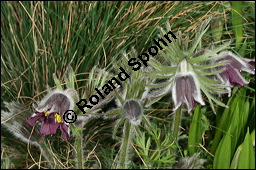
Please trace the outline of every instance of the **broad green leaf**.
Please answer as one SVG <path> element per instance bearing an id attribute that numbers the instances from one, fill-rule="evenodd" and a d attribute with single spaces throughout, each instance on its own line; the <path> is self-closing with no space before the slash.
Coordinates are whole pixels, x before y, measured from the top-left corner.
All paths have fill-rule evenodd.
<path id="1" fill-rule="evenodd" d="M 230 167 L 230 169 L 237 169 L 238 162 L 242 148 L 242 143 L 237 149 L 233 157 Z"/>
<path id="2" fill-rule="evenodd" d="M 234 30 L 236 41 L 236 48 L 238 48 L 240 47 L 243 40 L 243 12 L 242 10 L 243 6 L 243 2 L 241 1 L 231 1 L 232 11 L 231 9 L 232 15 L 232 23 Z"/>
<path id="3" fill-rule="evenodd" d="M 198 105 L 197 105 L 194 111 L 192 122 L 190 126 L 189 134 L 188 139 L 188 150 L 190 155 L 192 155 L 198 150 L 199 146 L 199 144 L 202 138 L 201 134 L 201 107 Z"/>
<path id="4" fill-rule="evenodd" d="M 249 129 L 248 127 L 247 131 L 244 142 L 243 142 L 242 146 L 242 150 L 239 157 L 238 164 L 238 169 L 255 169 L 255 154 L 253 146 L 251 139 L 250 132 L 249 134 Z"/>
<path id="5" fill-rule="evenodd" d="M 234 107 L 235 109 L 231 112 L 229 113 L 233 115 L 232 116 L 230 120 L 232 122 L 232 126 L 231 131 L 232 136 L 231 153 L 232 155 L 235 152 L 236 148 L 235 148 L 239 138 L 241 130 L 240 121 L 241 123 L 241 111 L 239 105 L 239 103 L 236 103 L 238 104 Z"/>
<path id="6" fill-rule="evenodd" d="M 240 102 L 240 108 L 242 108 L 241 111 L 240 115 L 241 114 L 240 118 L 241 116 L 240 129 L 241 130 L 243 129 L 241 128 L 245 128 L 248 121 L 249 116 L 250 112 L 249 111 L 250 103 L 248 99 L 248 97 L 246 101 L 242 100 L 244 101 Z M 242 131 L 242 136 L 246 135 L 245 134 L 245 131 Z"/>
<path id="7" fill-rule="evenodd" d="M 231 164 L 230 169 L 237 169 L 238 165 L 238 163 L 241 161 L 245 161 L 240 159 L 242 159 L 241 156 L 241 152 L 245 149 L 242 147 L 246 146 L 244 145 L 244 141 L 237 149 L 235 153 Z M 250 136 L 251 136 L 252 141 L 251 142 L 253 146 L 255 135 L 255 129 L 254 129 Z M 252 158 L 252 163 L 253 161 L 255 162 L 254 158 L 253 160 Z M 252 146 L 252 151 L 254 152 L 253 148 Z M 248 140 L 247 142 L 249 142 Z M 254 154 L 253 155 L 254 157 Z M 242 163 L 243 165 L 243 162 Z"/>
<path id="8" fill-rule="evenodd" d="M 232 140 L 230 132 L 231 132 L 232 126 L 233 125 L 231 125 L 228 131 L 224 136 L 224 137 L 221 141 L 214 156 L 213 167 L 215 169 L 228 169 L 230 168 L 231 154 L 231 146 Z"/>
<path id="9" fill-rule="evenodd" d="M 233 93 L 233 95 L 229 100 L 227 106 L 229 107 L 225 108 L 225 109 L 223 113 L 217 113 L 217 119 L 216 117 L 217 125 L 215 135 L 214 137 L 210 151 L 210 152 L 214 154 L 218 146 L 222 136 L 223 132 L 223 131 L 227 131 L 227 129 L 230 125 L 231 122 L 229 121 L 231 118 L 230 112 L 231 113 L 232 113 L 231 110 L 236 104 L 238 100 L 238 98 L 233 96 L 235 96 Z"/>
<path id="10" fill-rule="evenodd" d="M 247 44 L 247 39 L 245 39 L 244 42 L 243 42 L 241 47 L 239 51 L 238 50 L 238 54 L 241 56 L 243 56 L 247 53 L 244 52 L 246 52 Z"/>
<path id="11" fill-rule="evenodd" d="M 251 138 L 253 146 L 255 146 L 255 128 L 251 134 Z"/>

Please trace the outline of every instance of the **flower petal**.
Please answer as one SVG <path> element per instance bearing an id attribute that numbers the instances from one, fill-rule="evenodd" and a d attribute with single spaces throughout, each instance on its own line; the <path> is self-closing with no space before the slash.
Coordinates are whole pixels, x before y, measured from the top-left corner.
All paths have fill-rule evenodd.
<path id="1" fill-rule="evenodd" d="M 231 95 L 231 89 L 232 85 L 231 85 L 229 80 L 228 77 L 229 76 L 223 76 L 227 74 L 224 72 L 221 74 L 217 74 L 215 78 L 215 79 L 225 86 L 226 91 L 227 89 L 228 97 L 232 96 Z M 220 94 L 220 96 L 222 99 L 225 95 L 226 94 Z"/>
<path id="2" fill-rule="evenodd" d="M 194 95 L 197 93 L 196 90 L 196 86 L 194 80 L 192 76 L 187 76 L 184 82 L 185 87 L 186 85 L 186 90 L 184 96 L 184 100 L 186 100 L 182 102 L 184 103 L 185 102 L 188 108 L 188 112 L 189 112 L 195 107 L 196 103 L 194 99 Z"/>
<path id="3" fill-rule="evenodd" d="M 247 64 L 247 67 L 246 68 L 242 68 L 242 70 L 246 72 L 251 74 L 255 74 L 255 60 L 253 60 L 242 58 L 244 62 L 248 63 Z"/>
<path id="4" fill-rule="evenodd" d="M 255 74 L 255 60 L 248 59 L 240 57 L 229 51 L 225 51 L 218 54 L 221 55 L 226 54 L 225 57 L 221 58 L 220 61 L 229 61 L 229 64 L 234 68 L 240 71 L 241 70 L 245 71 L 246 72 L 251 74 Z"/>
<path id="5" fill-rule="evenodd" d="M 228 79 L 234 86 L 241 87 L 248 84 L 249 82 L 245 80 L 239 71 L 239 70 L 232 68 L 232 67 L 229 63 L 227 66 L 226 64 L 225 70 L 221 73 L 220 74 L 223 78 L 224 76 L 224 79 L 228 78 Z"/>
<path id="6" fill-rule="evenodd" d="M 30 117 L 28 118 L 27 122 L 32 126 L 34 126 L 36 123 L 36 121 L 44 121 L 45 120 L 45 116 L 44 113 L 39 113 L 35 115 L 36 116 Z"/>
<path id="7" fill-rule="evenodd" d="M 181 85 L 178 89 L 177 86 L 177 84 L 179 85 L 180 83 L 179 82 L 177 83 L 177 77 L 174 82 L 174 84 L 172 90 L 172 98 L 174 102 L 175 107 L 174 110 L 178 109 L 182 103 L 183 100 L 182 91 L 185 91 L 185 88 L 182 86 Z"/>
<path id="8" fill-rule="evenodd" d="M 41 129 L 40 131 L 42 135 L 47 136 L 45 135 L 55 134 L 57 129 L 59 125 L 58 123 L 55 123 L 54 119 L 50 118 L 46 119 L 46 120 L 42 122 Z"/>
<path id="9" fill-rule="evenodd" d="M 62 133 L 62 138 L 67 141 L 70 140 L 69 131 L 69 126 L 63 123 L 61 124 L 60 125 L 60 129 Z"/>
<path id="10" fill-rule="evenodd" d="M 195 87 L 195 84 L 192 77 L 192 81 L 190 76 L 180 76 L 176 78 L 175 90 L 176 94 L 176 100 L 173 101 L 176 101 L 175 106 L 175 111 L 182 103 L 187 105 L 189 112 L 195 105 L 195 101 L 194 103 L 193 95 Z"/>
<path id="11" fill-rule="evenodd" d="M 51 108 L 50 112 L 54 112 L 58 113 L 62 115 L 63 114 L 68 110 L 69 110 L 70 103 L 68 97 L 65 95 L 61 93 L 57 93 L 53 94 L 45 103 L 45 106 L 50 106 Z"/>
<path id="12" fill-rule="evenodd" d="M 200 84 L 195 74 L 194 73 L 190 73 L 192 78 L 193 78 L 193 80 L 195 84 L 195 88 L 193 96 L 195 100 L 196 101 L 202 105 L 205 105 L 205 103 L 202 97 L 201 92 Z"/>
<path id="13" fill-rule="evenodd" d="M 38 111 L 43 112 L 47 110 L 51 111 L 49 112 L 54 112 L 58 113 L 62 115 L 64 113 L 68 110 L 73 109 L 74 105 L 74 101 L 72 97 L 70 95 L 69 91 L 63 91 L 58 89 L 54 89 L 56 90 L 50 92 L 41 100 L 37 109 Z"/>
<path id="14" fill-rule="evenodd" d="M 175 82 L 173 89 L 173 98 L 175 106 L 174 110 L 176 110 L 182 104 L 186 104 L 189 112 L 195 107 L 196 103 L 195 101 L 196 101 L 202 105 L 204 105 L 205 104 L 203 100 L 201 95 L 199 83 L 198 83 L 196 78 L 194 74 L 189 72 L 189 74 L 181 76 L 177 76 Z"/>

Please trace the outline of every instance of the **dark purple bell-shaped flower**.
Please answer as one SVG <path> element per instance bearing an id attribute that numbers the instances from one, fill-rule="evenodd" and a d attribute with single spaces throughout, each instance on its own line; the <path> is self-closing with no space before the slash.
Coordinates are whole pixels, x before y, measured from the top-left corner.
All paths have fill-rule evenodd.
<path id="1" fill-rule="evenodd" d="M 222 52 L 218 55 L 224 55 L 224 57 L 218 60 L 217 63 L 224 62 L 224 61 L 228 63 L 226 64 L 218 67 L 217 70 L 219 70 L 223 69 L 224 70 L 220 73 L 216 75 L 216 78 L 223 84 L 227 86 L 227 90 L 229 91 L 229 98 L 231 94 L 231 88 L 232 86 L 241 87 L 247 85 L 249 82 L 245 80 L 241 73 L 241 71 L 244 71 L 251 74 L 255 74 L 255 60 L 252 60 L 244 58 L 239 57 L 232 53 L 232 52 L 225 51 L 223 52 Z"/>
<path id="2" fill-rule="evenodd" d="M 200 86 L 195 75 L 191 72 L 187 72 L 187 74 L 179 74 L 175 77 L 175 81 L 172 90 L 172 96 L 175 106 L 174 110 L 178 109 L 181 105 L 182 104 L 186 104 L 189 112 L 195 107 L 196 103 L 197 102 L 201 104 L 201 105 L 205 105 L 205 104 L 202 98 L 200 90 Z"/>
<path id="3" fill-rule="evenodd" d="M 70 89 L 63 92 L 63 91 L 56 89 L 56 90 L 44 97 L 40 103 L 39 102 L 39 107 L 35 110 L 33 115 L 27 120 L 30 125 L 33 126 L 35 125 L 37 121 L 38 121 L 42 122 L 41 127 L 40 133 L 45 136 L 52 134 L 55 134 L 58 127 L 60 127 L 60 129 L 62 133 L 62 137 L 65 141 L 70 139 L 69 132 L 69 124 L 67 124 L 63 121 L 62 117 L 64 113 L 68 110 L 69 110 L 73 109 L 74 105 L 74 101 L 72 97 L 70 95 Z"/>

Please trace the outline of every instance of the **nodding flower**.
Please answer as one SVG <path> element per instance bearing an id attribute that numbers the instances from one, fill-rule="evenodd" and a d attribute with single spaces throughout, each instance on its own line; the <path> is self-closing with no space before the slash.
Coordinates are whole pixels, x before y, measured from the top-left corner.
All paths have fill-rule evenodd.
<path id="1" fill-rule="evenodd" d="M 174 110 L 178 109 L 181 105 L 182 104 L 186 104 L 189 112 L 195 107 L 196 103 L 197 102 L 201 104 L 201 105 L 205 105 L 205 104 L 202 98 L 199 85 L 199 84 L 195 82 L 197 81 L 195 76 L 192 74 L 186 74 L 188 75 L 176 76 L 172 91 L 173 100 L 175 105 L 175 106 Z"/>
<path id="2" fill-rule="evenodd" d="M 245 80 L 241 73 L 241 71 L 244 71 L 251 74 L 255 74 L 255 60 L 248 59 L 236 56 L 235 54 L 229 51 L 224 51 L 219 54 L 220 55 L 224 55 L 224 57 L 216 61 L 218 63 L 223 62 L 227 62 L 227 64 L 220 66 L 215 69 L 219 70 L 223 70 L 223 71 L 216 75 L 217 80 L 218 80 L 223 84 L 227 86 L 228 94 L 229 92 L 229 98 L 231 95 L 231 88 L 232 86 L 241 87 L 246 85 L 250 82 Z"/>
<path id="3" fill-rule="evenodd" d="M 153 96 L 157 101 L 172 90 L 172 96 L 174 103 L 174 111 L 182 104 L 186 104 L 190 112 L 195 106 L 196 102 L 197 102 L 204 106 L 204 100 L 208 101 L 214 113 L 216 113 L 214 104 L 224 107 L 227 107 L 218 97 L 228 92 L 230 98 L 231 92 L 231 87 L 236 86 L 241 87 L 249 83 L 249 82 L 244 79 L 240 72 L 243 71 L 247 72 L 251 74 L 255 74 L 255 60 L 246 59 L 237 56 L 231 52 L 226 50 L 230 46 L 231 41 L 225 43 L 217 47 L 212 46 L 208 47 L 207 46 L 203 47 L 202 38 L 209 28 L 209 24 L 212 18 L 210 17 L 204 21 L 203 21 L 197 32 L 193 38 L 193 40 L 189 40 L 189 36 L 183 37 L 181 31 L 176 34 L 177 40 L 170 37 L 172 41 L 161 53 L 159 58 L 152 59 L 149 63 L 155 70 L 148 72 L 149 75 L 158 79 L 149 86 L 155 88 L 149 92 L 149 96 Z M 169 21 L 167 22 L 166 29 L 160 28 L 160 37 L 163 37 L 164 34 L 171 29 Z M 203 101 L 201 93 L 205 96 Z"/>
<path id="4" fill-rule="evenodd" d="M 28 118 L 27 122 L 33 127 L 36 123 L 38 121 L 42 122 L 41 126 L 40 133 L 45 136 L 52 134 L 55 134 L 58 128 L 59 127 L 62 133 L 62 137 L 65 141 L 70 139 L 69 124 L 63 121 L 63 115 L 67 110 L 71 110 L 74 108 L 74 104 L 73 93 L 77 94 L 76 93 L 76 91 L 72 89 L 68 89 L 64 91 L 57 89 L 55 89 L 55 90 L 51 92 L 42 99 L 38 106 L 35 110 L 32 116 Z"/>
<path id="5" fill-rule="evenodd" d="M 180 70 L 182 71 L 176 74 L 172 90 L 172 96 L 174 103 L 175 107 L 174 110 L 178 109 L 181 105 L 182 104 L 186 104 L 189 112 L 195 107 L 196 103 L 197 102 L 201 104 L 201 105 L 205 105 L 204 101 L 203 101 L 200 89 L 200 85 L 195 74 L 193 72 L 187 71 L 187 64 L 186 60 L 183 60 L 180 64 Z"/>

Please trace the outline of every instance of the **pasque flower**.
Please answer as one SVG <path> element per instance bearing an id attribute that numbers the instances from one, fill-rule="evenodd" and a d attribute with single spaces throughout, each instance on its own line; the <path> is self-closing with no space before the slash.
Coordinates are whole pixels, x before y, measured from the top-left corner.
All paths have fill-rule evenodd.
<path id="1" fill-rule="evenodd" d="M 216 78 L 223 84 L 227 86 L 226 88 L 229 92 L 229 98 L 231 94 L 231 88 L 232 86 L 241 87 L 248 84 L 249 82 L 245 80 L 241 73 L 241 71 L 244 71 L 251 74 L 255 74 L 255 60 L 246 59 L 246 58 L 239 57 L 233 53 L 228 51 L 224 51 L 219 54 L 220 55 L 224 55 L 224 57 L 216 61 L 216 63 L 219 63 L 225 61 L 227 62 L 227 64 L 220 66 L 215 69 L 223 71 L 216 75 Z"/>
<path id="2" fill-rule="evenodd" d="M 213 102 L 223 107 L 227 106 L 218 99 L 217 96 L 227 93 L 231 93 L 230 86 L 236 86 L 241 87 L 248 83 L 242 76 L 240 72 L 241 70 L 249 73 L 254 74 L 254 69 L 255 61 L 239 57 L 228 51 L 226 51 L 231 42 L 228 42 L 216 48 L 210 47 L 203 49 L 202 46 L 202 38 L 209 27 L 211 17 L 202 23 L 194 38 L 190 41 L 187 35 L 184 39 L 180 31 L 175 35 L 177 39 L 170 38 L 172 42 L 167 46 L 163 46 L 164 49 L 160 52 L 159 58 L 155 57 L 148 62 L 155 70 L 147 73 L 152 77 L 164 80 L 162 81 L 156 81 L 148 87 L 155 88 L 156 89 L 150 92 L 150 97 L 152 96 L 157 100 L 161 99 L 164 95 L 172 91 L 172 96 L 174 103 L 174 110 L 177 110 L 182 104 L 186 104 L 189 112 L 195 107 L 196 103 L 205 104 L 202 98 L 201 91 L 205 96 L 205 100 L 206 98 L 215 113 L 215 110 Z M 161 35 L 159 41 L 165 41 L 164 38 L 166 31 L 160 27 Z M 166 24 L 167 31 L 171 29 L 169 23 Z"/>
<path id="3" fill-rule="evenodd" d="M 68 89 L 64 91 L 57 89 L 55 89 L 55 90 L 51 92 L 43 98 L 39 104 L 38 108 L 35 109 L 34 114 L 26 121 L 33 127 L 36 123 L 38 121 L 42 122 L 40 132 L 42 135 L 47 136 L 45 135 L 55 134 L 58 127 L 59 127 L 62 133 L 62 137 L 65 141 L 70 139 L 69 132 L 69 124 L 65 123 L 62 118 L 63 114 L 68 110 L 72 110 L 74 106 L 74 100 L 72 97 L 71 93 L 76 93 L 76 91 L 72 89 Z"/>
<path id="4" fill-rule="evenodd" d="M 174 84 L 172 90 L 172 95 L 175 106 L 174 110 L 175 110 L 181 106 L 181 104 L 186 104 L 189 112 L 195 107 L 196 103 L 197 102 L 203 105 L 205 104 L 203 100 L 201 95 L 200 86 L 196 76 L 193 72 L 187 72 L 186 67 L 187 69 L 187 65 L 186 60 L 183 60 L 180 65 L 181 65 L 181 69 L 182 71 L 175 76 L 175 79 Z"/>

